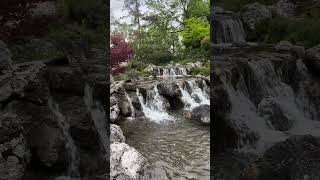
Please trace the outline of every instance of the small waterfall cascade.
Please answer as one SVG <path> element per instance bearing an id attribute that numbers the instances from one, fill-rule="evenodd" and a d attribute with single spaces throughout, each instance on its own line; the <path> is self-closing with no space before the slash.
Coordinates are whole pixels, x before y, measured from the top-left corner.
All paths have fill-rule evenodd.
<path id="1" fill-rule="evenodd" d="M 176 66 L 172 66 L 164 67 L 156 66 L 158 67 L 154 67 L 153 72 L 155 77 L 178 77 L 187 76 L 187 69 L 184 67 Z"/>
<path id="2" fill-rule="evenodd" d="M 236 89 L 231 82 L 227 82 L 226 77 L 222 76 L 222 81 L 226 90 L 227 90 L 232 107 L 230 115 L 230 119 L 237 128 L 235 129 L 245 129 L 238 144 L 241 148 L 244 145 L 249 144 L 246 138 L 248 138 L 245 133 L 249 131 L 257 133 L 259 137 L 258 141 L 255 145 L 256 152 L 262 152 L 274 143 L 284 140 L 291 135 L 297 135 L 310 134 L 316 136 L 320 136 L 320 122 L 309 118 L 316 116 L 308 114 L 311 112 L 306 112 L 305 109 L 315 109 L 312 106 L 311 100 L 306 100 L 308 95 L 301 95 L 302 91 L 294 92 L 291 86 L 283 82 L 281 77 L 270 60 L 259 60 L 255 61 L 249 61 L 247 65 L 250 70 L 251 75 L 250 84 L 245 82 L 244 77 L 240 76 Z M 300 104 L 306 104 L 307 101 L 309 108 L 301 108 Z M 285 129 L 276 128 L 276 126 L 284 126 L 285 123 Z M 270 121 L 275 120 L 273 125 Z"/>
<path id="3" fill-rule="evenodd" d="M 127 92 L 125 92 L 125 95 L 129 103 L 130 107 L 130 112 L 131 116 L 129 117 L 134 118 L 135 118 L 135 111 L 134 107 L 132 103 L 132 101 Z"/>
<path id="4" fill-rule="evenodd" d="M 214 44 L 229 43 L 235 43 L 246 42 L 246 36 L 242 21 L 241 20 L 239 16 L 233 14 L 227 15 L 223 14 L 216 14 L 211 27 L 213 27 L 213 40 Z"/>
<path id="5" fill-rule="evenodd" d="M 59 111 L 59 107 L 58 104 L 54 103 L 52 99 L 53 98 L 49 98 L 48 103 L 50 109 L 57 119 L 58 124 L 62 131 L 63 135 L 66 139 L 65 146 L 68 152 L 69 152 L 69 156 L 70 160 L 69 161 L 69 165 L 67 173 L 68 178 L 69 177 L 78 177 L 80 176 L 78 168 L 80 161 L 80 159 L 78 155 L 77 149 L 73 140 L 71 136 L 69 131 L 70 127 L 69 123 L 66 120 L 65 116 Z"/>
<path id="6" fill-rule="evenodd" d="M 165 101 L 165 100 L 159 93 L 156 85 L 154 85 L 153 88 L 147 91 L 145 100 L 145 102 L 143 97 L 139 91 L 139 89 L 137 89 L 137 93 L 136 91 L 140 103 L 142 107 L 144 113 L 146 117 L 153 121 L 158 122 L 162 122 L 168 120 L 174 120 L 174 117 L 170 115 L 166 112 Z"/>
<path id="7" fill-rule="evenodd" d="M 94 122 L 94 125 L 99 135 L 101 144 L 103 145 L 106 154 L 107 153 L 109 152 L 109 141 L 110 141 L 108 137 L 107 130 L 106 122 L 107 120 L 105 112 L 102 105 L 98 102 L 95 102 L 93 98 L 93 89 L 87 84 L 85 85 L 84 96 L 84 101 L 87 107 L 87 109 L 90 113 L 91 117 Z"/>
<path id="8" fill-rule="evenodd" d="M 198 84 L 195 80 L 189 80 L 184 82 L 187 84 L 184 86 L 183 87 L 182 83 L 178 83 L 178 85 L 182 95 L 181 98 L 185 105 L 185 109 L 187 110 L 191 110 L 196 107 L 200 105 L 205 104 L 210 105 L 210 98 L 208 93 L 208 87 L 206 84 L 206 82 L 202 81 L 203 87 L 203 89 L 200 88 Z M 189 87 L 189 91 L 188 89 Z"/>

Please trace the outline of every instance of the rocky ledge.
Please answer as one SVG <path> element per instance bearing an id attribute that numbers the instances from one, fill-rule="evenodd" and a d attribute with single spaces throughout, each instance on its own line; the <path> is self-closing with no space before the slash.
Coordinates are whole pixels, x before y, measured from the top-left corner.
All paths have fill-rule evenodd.
<path id="1" fill-rule="evenodd" d="M 52 59 L 34 62 L 34 61 L 13 65 L 10 51 L 2 41 L 0 41 L 0 137 L 0 177 L 4 180 L 39 179 L 50 179 L 62 175 L 79 177 L 91 177 L 88 179 L 105 179 L 105 174 L 108 174 L 108 161 L 104 159 L 106 153 L 102 146 L 97 128 L 94 124 L 94 119 L 84 99 L 85 86 L 92 87 L 94 101 L 106 106 L 107 89 L 109 82 L 105 75 L 106 70 L 105 63 L 105 50 L 91 48 L 87 51 L 83 50 L 82 42 L 71 42 L 66 44 L 66 56 L 56 59 Z M 74 165 L 73 170 L 69 173 L 72 161 Z"/>

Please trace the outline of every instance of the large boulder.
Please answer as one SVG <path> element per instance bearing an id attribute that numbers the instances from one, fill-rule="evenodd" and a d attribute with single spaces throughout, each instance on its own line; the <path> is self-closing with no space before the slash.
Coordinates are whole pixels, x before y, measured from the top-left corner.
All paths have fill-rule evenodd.
<path id="1" fill-rule="evenodd" d="M 272 13 L 270 12 L 266 6 L 256 2 L 256 3 L 246 5 L 243 9 L 241 14 L 243 22 L 250 31 L 254 31 L 257 24 L 262 21 L 268 19 L 272 17 Z"/>
<path id="2" fill-rule="evenodd" d="M 210 105 L 201 105 L 195 108 L 191 111 L 191 119 L 194 120 L 198 121 L 205 124 L 210 124 Z"/>
<path id="3" fill-rule="evenodd" d="M 292 179 L 318 179 L 320 176 L 319 167 L 320 169 L 320 139 L 309 135 L 301 135 L 297 136 L 293 136 L 286 140 L 287 141 L 277 143 L 266 151 L 263 156 L 250 165 L 245 169 L 243 171 L 240 178 L 242 180 L 267 180 L 271 179 L 275 180 Z"/>
<path id="4" fill-rule="evenodd" d="M 4 42 L 0 40 L 0 73 L 1 75 L 2 71 L 6 70 L 10 70 L 12 69 L 12 65 L 11 54 L 9 50 Z"/>
<path id="5" fill-rule="evenodd" d="M 114 142 L 116 143 L 111 144 L 110 149 L 111 153 L 110 160 L 111 165 L 110 168 L 110 175 L 111 179 L 122 180 L 122 179 L 133 180 L 137 180 L 142 178 L 146 172 L 147 166 L 147 162 L 145 158 L 136 150 L 128 145 L 124 143 Z"/>

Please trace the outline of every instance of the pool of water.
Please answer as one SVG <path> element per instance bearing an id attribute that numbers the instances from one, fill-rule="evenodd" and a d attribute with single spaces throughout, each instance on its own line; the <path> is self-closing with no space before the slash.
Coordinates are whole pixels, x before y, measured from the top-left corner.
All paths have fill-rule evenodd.
<path id="1" fill-rule="evenodd" d="M 145 118 L 141 118 L 132 120 L 128 120 L 120 124 L 126 138 L 126 143 L 135 148 L 146 158 L 151 166 L 149 170 L 149 177 L 146 179 L 155 180 L 210 180 L 210 127 L 188 120 L 183 117 L 181 112 L 178 113 L 172 114 L 176 119 L 173 121 L 164 121 L 157 123 L 149 120 Z"/>

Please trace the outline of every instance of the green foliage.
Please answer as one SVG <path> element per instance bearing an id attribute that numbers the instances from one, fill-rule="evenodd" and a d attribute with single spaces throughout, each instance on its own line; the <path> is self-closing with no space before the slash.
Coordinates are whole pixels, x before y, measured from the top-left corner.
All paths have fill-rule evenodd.
<path id="1" fill-rule="evenodd" d="M 195 76 L 196 75 L 209 76 L 210 74 L 210 65 L 208 64 L 206 64 L 202 67 L 195 67 L 191 68 L 189 72 L 190 74 Z"/>
<path id="2" fill-rule="evenodd" d="M 106 19 L 107 15 L 106 13 L 107 9 L 106 2 L 103 0 L 93 0 L 95 1 L 89 0 L 58 0 L 57 3 L 57 9 L 58 13 L 61 17 L 64 22 L 70 22 L 74 23 L 75 22 L 79 24 L 85 24 L 87 27 L 92 28 L 96 28 L 102 25 L 106 25 Z"/>
<path id="3" fill-rule="evenodd" d="M 210 12 L 209 5 L 210 7 L 209 0 L 190 0 L 187 6 L 186 18 L 197 17 L 201 17 L 206 16 L 207 18 L 210 14 Z"/>
<path id="4" fill-rule="evenodd" d="M 264 38 L 258 40 L 268 43 L 276 43 L 282 40 L 286 40 L 292 43 L 305 46 L 306 47 L 311 47 L 316 45 L 320 43 L 320 19 L 317 18 L 293 19 L 281 17 L 276 17 L 271 20 L 261 23 L 257 25 L 257 34 Z"/>
<path id="5" fill-rule="evenodd" d="M 202 20 L 201 18 L 197 18 L 193 17 L 194 18 L 187 19 L 185 22 L 185 24 L 181 33 L 181 34 L 183 38 L 183 43 L 187 48 L 191 47 L 192 48 L 199 48 L 201 45 L 201 41 L 205 38 L 209 37 L 210 35 L 210 26 L 208 21 L 206 20 Z"/>

